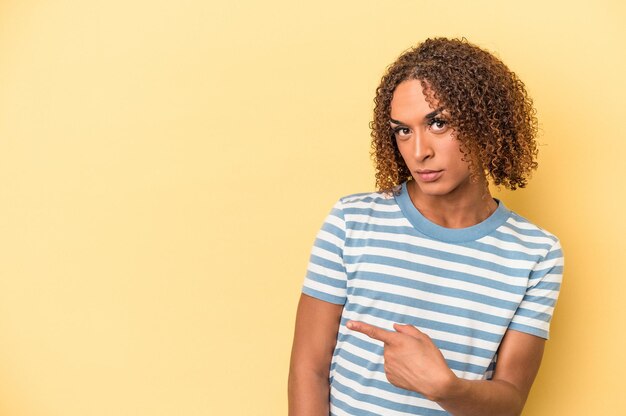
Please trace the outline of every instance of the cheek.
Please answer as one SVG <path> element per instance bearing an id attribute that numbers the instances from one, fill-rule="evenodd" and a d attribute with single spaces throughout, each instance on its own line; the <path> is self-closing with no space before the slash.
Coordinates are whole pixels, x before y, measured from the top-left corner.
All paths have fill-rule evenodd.
<path id="1" fill-rule="evenodd" d="M 407 159 L 407 155 L 408 149 L 407 151 L 407 146 L 396 140 L 395 143 L 398 150 L 402 158 L 405 162 L 405 164 Z"/>
<path id="2" fill-rule="evenodd" d="M 455 155 L 455 168 L 458 172 L 469 173 L 470 170 L 469 163 L 463 160 L 463 154 L 459 153 L 458 155 Z"/>
<path id="3" fill-rule="evenodd" d="M 464 155 L 460 148 L 458 144 L 455 139 L 447 140 L 441 150 L 446 154 L 449 162 L 453 164 L 461 166 L 468 165 L 464 160 Z"/>

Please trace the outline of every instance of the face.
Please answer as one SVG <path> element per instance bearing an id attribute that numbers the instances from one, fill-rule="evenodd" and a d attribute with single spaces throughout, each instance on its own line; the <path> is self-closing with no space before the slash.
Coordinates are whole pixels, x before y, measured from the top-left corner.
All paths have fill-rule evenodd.
<path id="1" fill-rule="evenodd" d="M 459 145 L 453 134 L 454 130 L 448 125 L 446 109 L 431 107 L 423 93 L 423 88 L 419 80 L 408 80 L 399 84 L 394 91 L 391 103 L 391 124 L 399 151 L 414 180 L 416 191 L 426 195 L 435 196 L 459 195 L 465 192 L 474 192 L 474 187 L 470 180 L 470 172 L 468 163 L 463 158 Z"/>

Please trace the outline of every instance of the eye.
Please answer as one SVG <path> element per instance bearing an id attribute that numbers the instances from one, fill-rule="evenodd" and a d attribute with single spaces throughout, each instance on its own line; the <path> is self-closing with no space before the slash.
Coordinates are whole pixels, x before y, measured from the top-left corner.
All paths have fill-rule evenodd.
<path id="1" fill-rule="evenodd" d="M 406 127 L 400 126 L 393 128 L 393 131 L 396 138 L 402 138 L 407 136 L 410 135 L 410 129 Z"/>
<path id="2" fill-rule="evenodd" d="M 429 129 L 435 133 L 443 133 L 448 130 L 448 125 L 447 121 L 444 120 L 439 118 L 432 118 L 428 123 Z"/>

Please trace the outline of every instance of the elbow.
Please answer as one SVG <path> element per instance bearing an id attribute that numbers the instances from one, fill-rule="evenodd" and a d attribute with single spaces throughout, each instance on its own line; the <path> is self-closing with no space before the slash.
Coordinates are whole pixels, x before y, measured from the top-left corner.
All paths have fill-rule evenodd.
<path id="1" fill-rule="evenodd" d="M 507 385 L 510 391 L 510 404 L 509 409 L 511 410 L 502 416 L 521 416 L 526 400 L 528 394 L 524 394 L 518 387 L 511 383 L 505 382 L 501 382 Z"/>
<path id="2" fill-rule="evenodd" d="M 329 379 L 330 371 L 330 367 L 325 365 L 316 365 L 312 363 L 300 362 L 296 362 L 292 361 L 290 364 L 288 381 L 288 385 L 290 386 L 297 383 L 301 380 L 309 380 L 324 381 Z"/>

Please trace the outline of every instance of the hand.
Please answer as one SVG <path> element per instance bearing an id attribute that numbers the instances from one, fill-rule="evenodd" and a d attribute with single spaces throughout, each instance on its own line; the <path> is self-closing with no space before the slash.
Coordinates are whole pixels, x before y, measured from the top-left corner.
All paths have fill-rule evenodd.
<path id="1" fill-rule="evenodd" d="M 362 322 L 348 321 L 347 328 L 364 334 L 373 339 L 384 342 L 384 367 L 388 381 L 395 386 L 420 393 L 430 400 L 436 401 L 446 396 L 446 392 L 450 389 L 457 378 L 447 365 L 442 354 L 432 341 L 428 335 L 409 325 L 394 324 L 394 328 L 397 332 L 389 331 Z"/>

